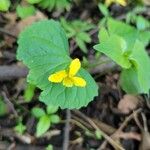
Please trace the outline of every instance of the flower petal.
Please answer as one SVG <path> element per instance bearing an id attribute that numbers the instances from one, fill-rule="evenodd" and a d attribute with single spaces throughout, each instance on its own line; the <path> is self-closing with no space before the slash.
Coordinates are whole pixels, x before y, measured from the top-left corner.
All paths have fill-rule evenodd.
<path id="1" fill-rule="evenodd" d="M 69 76 L 74 76 L 79 70 L 81 66 L 80 60 L 77 58 L 75 59 L 74 59 L 71 63 L 69 67 Z"/>
<path id="2" fill-rule="evenodd" d="M 71 78 L 67 77 L 65 79 L 64 77 L 63 84 L 64 86 L 68 87 L 72 87 L 73 86 L 73 82 Z"/>
<path id="3" fill-rule="evenodd" d="M 66 71 L 64 70 L 57 72 L 53 74 L 48 77 L 48 80 L 55 83 L 59 83 L 62 82 L 62 81 L 67 75 Z"/>
<path id="4" fill-rule="evenodd" d="M 117 0 L 118 3 L 123 6 L 126 6 L 127 4 L 126 0 Z"/>
<path id="5" fill-rule="evenodd" d="M 105 0 L 105 4 L 106 6 L 110 6 L 112 4 L 113 0 Z"/>
<path id="6" fill-rule="evenodd" d="M 83 78 L 79 77 L 73 77 L 72 79 L 74 83 L 75 86 L 85 87 L 86 86 L 86 82 Z"/>

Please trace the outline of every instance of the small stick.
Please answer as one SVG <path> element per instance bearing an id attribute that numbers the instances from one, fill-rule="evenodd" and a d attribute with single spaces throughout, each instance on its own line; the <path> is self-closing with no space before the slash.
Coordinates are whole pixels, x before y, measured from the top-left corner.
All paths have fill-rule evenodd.
<path id="1" fill-rule="evenodd" d="M 140 108 L 136 110 L 131 114 L 129 115 L 121 125 L 117 131 L 122 131 L 128 123 L 130 121 L 133 119 L 135 114 L 137 115 L 138 114 L 143 110 Z"/>
<path id="2" fill-rule="evenodd" d="M 144 113 L 141 113 L 143 120 L 144 131 L 146 132 L 150 132 L 148 130 L 147 124 L 147 120 L 146 117 Z"/>
<path id="3" fill-rule="evenodd" d="M 16 39 L 17 39 L 16 35 L 13 34 L 6 30 L 2 28 L 0 28 L 0 32 L 12 37 Z"/>
<path id="4" fill-rule="evenodd" d="M 142 111 L 142 109 L 140 108 L 136 110 L 126 118 L 119 128 L 120 129 L 118 129 L 111 135 L 112 139 L 114 136 L 115 138 L 117 134 L 120 133 L 121 133 L 121 131 L 125 128 L 129 121 L 135 117 L 135 113 L 136 115 Z M 107 144 L 107 141 L 105 140 L 98 149 L 99 150 L 101 150 L 105 148 Z"/>
<path id="5" fill-rule="evenodd" d="M 69 137 L 70 125 L 71 113 L 69 109 L 67 109 L 66 112 L 66 122 L 64 132 L 64 137 L 63 146 L 63 150 L 68 150 L 69 146 L 69 142 L 70 136 Z"/>
<path id="6" fill-rule="evenodd" d="M 14 66 L 0 66 L 0 81 L 2 81 L 16 79 L 23 77 L 26 77 L 28 72 L 28 69 L 25 67 L 20 67 L 16 65 L 12 65 Z"/>
<path id="7" fill-rule="evenodd" d="M 4 99 L 4 100 L 10 109 L 14 114 L 17 119 L 18 115 L 18 114 L 14 107 L 13 103 L 10 101 L 6 95 L 6 94 L 3 90 L 1 93 Z"/>
<path id="8" fill-rule="evenodd" d="M 114 148 L 118 148 L 118 150 L 125 150 L 122 146 L 117 143 L 110 137 L 99 128 L 94 122 L 95 121 L 93 121 L 88 117 L 79 111 L 75 110 L 77 111 L 73 111 L 74 113 L 81 116 L 87 123 L 91 124 L 92 127 L 96 130 L 100 131 L 102 135 Z"/>

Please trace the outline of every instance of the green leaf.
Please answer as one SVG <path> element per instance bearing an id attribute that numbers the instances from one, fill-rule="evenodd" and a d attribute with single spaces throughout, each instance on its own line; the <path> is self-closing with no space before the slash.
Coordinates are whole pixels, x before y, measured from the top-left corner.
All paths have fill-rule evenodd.
<path id="1" fill-rule="evenodd" d="M 37 86 L 43 91 L 40 96 L 40 101 L 41 101 L 48 105 L 60 106 L 62 108 L 68 108 L 72 109 L 75 108 L 79 108 L 83 106 L 86 106 L 89 102 L 93 100 L 93 97 L 97 95 L 98 88 L 95 82 L 91 76 L 85 70 L 81 69 L 77 75 L 82 77 L 86 80 L 87 84 L 85 88 L 78 87 L 74 87 L 68 88 L 62 85 L 62 83 L 53 83 L 48 81 L 48 76 L 58 71 L 63 70 L 68 68 L 71 62 L 71 58 L 69 56 L 69 51 L 68 42 L 65 34 L 59 23 L 53 20 L 46 20 L 35 23 L 25 29 L 21 34 L 18 41 L 19 46 L 17 53 L 17 58 L 24 61 L 22 62 L 27 65 L 30 70 L 28 77 L 28 82 Z"/>
<path id="2" fill-rule="evenodd" d="M 69 10 L 71 5 L 70 4 L 69 0 L 63 0 L 59 1 L 61 0 L 56 0 L 56 9 L 60 11 L 63 11 L 64 9 Z"/>
<path id="3" fill-rule="evenodd" d="M 28 3 L 32 4 L 36 4 L 42 1 L 43 0 L 27 0 Z"/>
<path id="4" fill-rule="evenodd" d="M 76 42 L 80 49 L 85 53 L 87 53 L 88 50 L 87 49 L 85 42 L 81 39 L 79 39 L 81 38 L 77 36 L 75 39 Z"/>
<path id="5" fill-rule="evenodd" d="M 115 20 L 110 18 L 109 20 L 108 18 L 108 23 L 107 23 L 109 34 L 116 34 L 122 37 L 126 40 L 128 49 L 132 48 L 133 47 L 136 40 L 138 40 L 144 43 L 145 46 L 149 43 L 150 39 L 150 32 L 148 31 L 140 31 L 133 27 L 123 22 Z"/>
<path id="6" fill-rule="evenodd" d="M 53 150 L 53 145 L 49 144 L 46 148 L 46 150 Z"/>
<path id="7" fill-rule="evenodd" d="M 30 16 L 35 14 L 36 12 L 35 7 L 31 5 L 32 6 L 24 6 L 18 5 L 16 11 L 17 9 L 17 15 L 22 19 L 23 19 Z"/>
<path id="8" fill-rule="evenodd" d="M 55 4 L 56 0 L 42 0 L 39 4 L 40 7 L 44 9 L 48 8 L 49 12 L 50 11 L 55 7 Z"/>
<path id="9" fill-rule="evenodd" d="M 141 16 L 137 16 L 136 19 L 136 25 L 139 30 L 145 30 L 145 29 L 150 27 L 150 22 L 143 17 Z"/>
<path id="10" fill-rule="evenodd" d="M 42 0 L 39 4 L 40 7 L 44 9 L 48 9 L 48 11 L 53 11 L 51 10 L 55 9 L 59 11 L 63 11 L 64 9 L 69 10 L 71 5 L 69 0 L 60 0 L 62 1 L 58 0 Z"/>
<path id="11" fill-rule="evenodd" d="M 125 55 L 126 51 L 127 53 L 126 47 L 127 49 L 126 42 L 122 38 L 116 35 L 112 35 L 105 41 L 105 39 L 101 41 L 104 41 L 100 44 L 94 46 L 94 50 L 95 49 L 103 53 L 109 57 L 113 60 L 118 64 L 124 68 L 130 68 L 131 64 L 129 60 L 128 61 L 128 56 Z"/>
<path id="12" fill-rule="evenodd" d="M 59 108 L 57 107 L 59 106 L 49 105 L 48 105 L 46 109 L 47 110 L 47 114 L 52 114 L 57 112 Z"/>
<path id="13" fill-rule="evenodd" d="M 51 115 L 50 117 L 51 123 L 55 123 L 56 124 L 60 122 L 60 117 L 57 115 Z"/>
<path id="14" fill-rule="evenodd" d="M 106 17 L 110 16 L 108 8 L 106 7 L 107 6 L 101 3 L 98 4 L 99 9 L 104 16 Z"/>
<path id="15" fill-rule="evenodd" d="M 97 139 L 102 139 L 102 135 L 100 130 L 96 130 L 95 133 Z"/>
<path id="16" fill-rule="evenodd" d="M 69 47 L 68 42 L 63 29 L 61 27 L 59 23 L 53 20 L 45 20 L 34 23 L 31 26 L 27 27 L 25 31 L 20 34 L 18 42 L 19 46 L 17 56 L 18 59 L 23 59 L 23 56 L 21 56 L 26 54 L 28 60 L 29 54 L 30 51 L 33 56 L 33 52 L 35 55 L 34 56 L 41 54 L 41 55 L 47 53 L 48 50 L 45 48 L 50 47 L 52 47 L 50 52 L 52 53 L 50 54 L 55 54 L 56 52 L 56 55 L 65 54 L 69 55 Z M 40 44 L 45 45 L 45 47 L 44 47 L 46 50 L 43 50 Z M 35 52 L 35 50 L 32 50 L 33 48 L 34 47 L 39 49 Z M 28 49 L 31 47 L 32 48 L 28 53 Z M 40 42 L 39 44 L 37 43 Z M 28 45 L 25 44 L 30 44 Z M 54 46 L 54 51 L 53 49 Z M 30 41 L 31 39 L 31 43 Z M 33 41 L 33 45 L 32 43 Z M 20 44 L 21 42 L 21 46 Z M 61 48 L 61 52 L 60 50 Z"/>
<path id="17" fill-rule="evenodd" d="M 26 102 L 30 102 L 32 99 L 34 95 L 35 87 L 36 89 L 35 85 L 29 84 L 27 84 L 27 86 L 24 92 L 24 98 Z"/>
<path id="18" fill-rule="evenodd" d="M 24 123 L 20 122 L 19 122 L 17 126 L 14 127 L 16 128 L 14 128 L 16 132 L 17 132 L 22 135 L 25 131 L 26 130 L 26 126 L 22 124 Z"/>
<path id="19" fill-rule="evenodd" d="M 134 64 L 136 68 L 139 82 L 141 87 L 142 88 L 144 93 L 149 93 L 150 87 L 150 59 L 148 55 L 145 50 L 143 43 L 139 42 L 141 41 L 136 41 L 136 42 L 132 51 L 132 53 L 129 58 Z"/>
<path id="20" fill-rule="evenodd" d="M 75 30 L 69 22 L 67 22 L 65 18 L 61 18 L 61 20 L 60 18 L 61 24 L 65 30 L 67 37 L 70 38 L 76 35 L 76 31 Z"/>
<path id="21" fill-rule="evenodd" d="M 6 104 L 4 102 L 2 97 L 0 97 L 0 116 L 2 116 L 8 113 L 8 108 Z"/>
<path id="22" fill-rule="evenodd" d="M 32 115 L 37 118 L 39 118 L 45 115 L 45 111 L 42 109 L 38 107 L 34 107 L 31 112 L 32 112 Z"/>
<path id="23" fill-rule="evenodd" d="M 109 39 L 109 35 L 107 31 L 103 26 L 99 32 L 98 37 L 100 42 L 104 42 L 108 40 Z"/>
<path id="24" fill-rule="evenodd" d="M 0 0 L 0 11 L 8 11 L 9 8 L 11 3 L 10 0 Z"/>
<path id="25" fill-rule="evenodd" d="M 51 123 L 50 117 L 46 115 L 44 116 L 42 116 L 39 121 L 37 125 L 36 134 L 37 137 L 39 137 L 43 135 L 50 127 Z"/>
<path id="26" fill-rule="evenodd" d="M 123 69 L 120 76 L 120 81 L 119 81 L 122 88 L 126 93 L 133 94 L 142 93 L 144 92 L 140 85 L 138 78 L 137 72 L 135 68 L 132 68 L 128 69 Z"/>
<path id="27" fill-rule="evenodd" d="M 80 34 L 79 32 L 77 36 L 79 36 L 77 37 L 84 41 L 88 43 L 92 42 L 91 41 L 91 37 L 90 39 L 89 33 L 88 35 L 86 32 L 80 32 Z"/>

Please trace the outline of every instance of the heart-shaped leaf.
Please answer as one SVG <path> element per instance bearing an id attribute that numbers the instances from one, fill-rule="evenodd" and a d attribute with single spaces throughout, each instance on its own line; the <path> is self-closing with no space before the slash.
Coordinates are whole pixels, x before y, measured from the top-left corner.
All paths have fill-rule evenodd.
<path id="1" fill-rule="evenodd" d="M 129 68 L 131 65 L 130 61 L 129 61 L 127 56 L 123 54 L 126 52 L 126 47 L 127 49 L 126 43 L 123 38 L 120 37 L 116 35 L 112 35 L 109 37 L 106 36 L 106 34 L 104 34 L 105 39 L 102 40 L 103 42 L 99 44 L 94 46 L 95 49 L 103 53 L 108 56 L 117 63 L 124 68 Z"/>
<path id="2" fill-rule="evenodd" d="M 68 42 L 65 34 L 59 23 L 53 20 L 45 20 L 35 23 L 27 28 L 21 34 L 18 41 L 19 47 L 17 53 L 17 58 L 23 61 L 24 64 L 28 66 L 29 70 L 28 81 L 43 90 L 42 94 L 40 96 L 40 100 L 48 105 L 54 105 L 59 106 L 62 108 L 79 108 L 88 104 L 97 94 L 98 88 L 95 82 L 88 72 L 81 68 L 77 75 L 83 77 L 88 84 L 84 87 L 66 87 L 61 84 L 63 83 L 53 83 L 47 80 L 50 75 L 58 71 L 65 70 L 69 67 L 71 60 L 69 56 L 69 51 Z"/>

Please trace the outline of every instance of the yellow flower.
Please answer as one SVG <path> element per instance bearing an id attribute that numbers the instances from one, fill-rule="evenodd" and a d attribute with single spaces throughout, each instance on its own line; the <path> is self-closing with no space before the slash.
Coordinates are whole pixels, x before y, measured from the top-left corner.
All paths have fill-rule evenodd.
<path id="1" fill-rule="evenodd" d="M 126 0 L 105 0 L 105 4 L 108 6 L 109 6 L 113 3 L 117 3 L 123 6 L 126 6 L 127 4 Z"/>
<path id="2" fill-rule="evenodd" d="M 79 70 L 81 66 L 80 60 L 76 58 L 77 59 L 72 60 L 71 65 L 70 63 L 69 69 L 65 70 L 62 70 L 55 73 L 49 76 L 48 79 L 50 82 L 57 83 L 61 83 L 61 81 L 63 85 L 67 87 L 77 86 L 81 87 L 85 87 L 86 86 L 86 82 L 83 78 L 75 76 Z"/>

